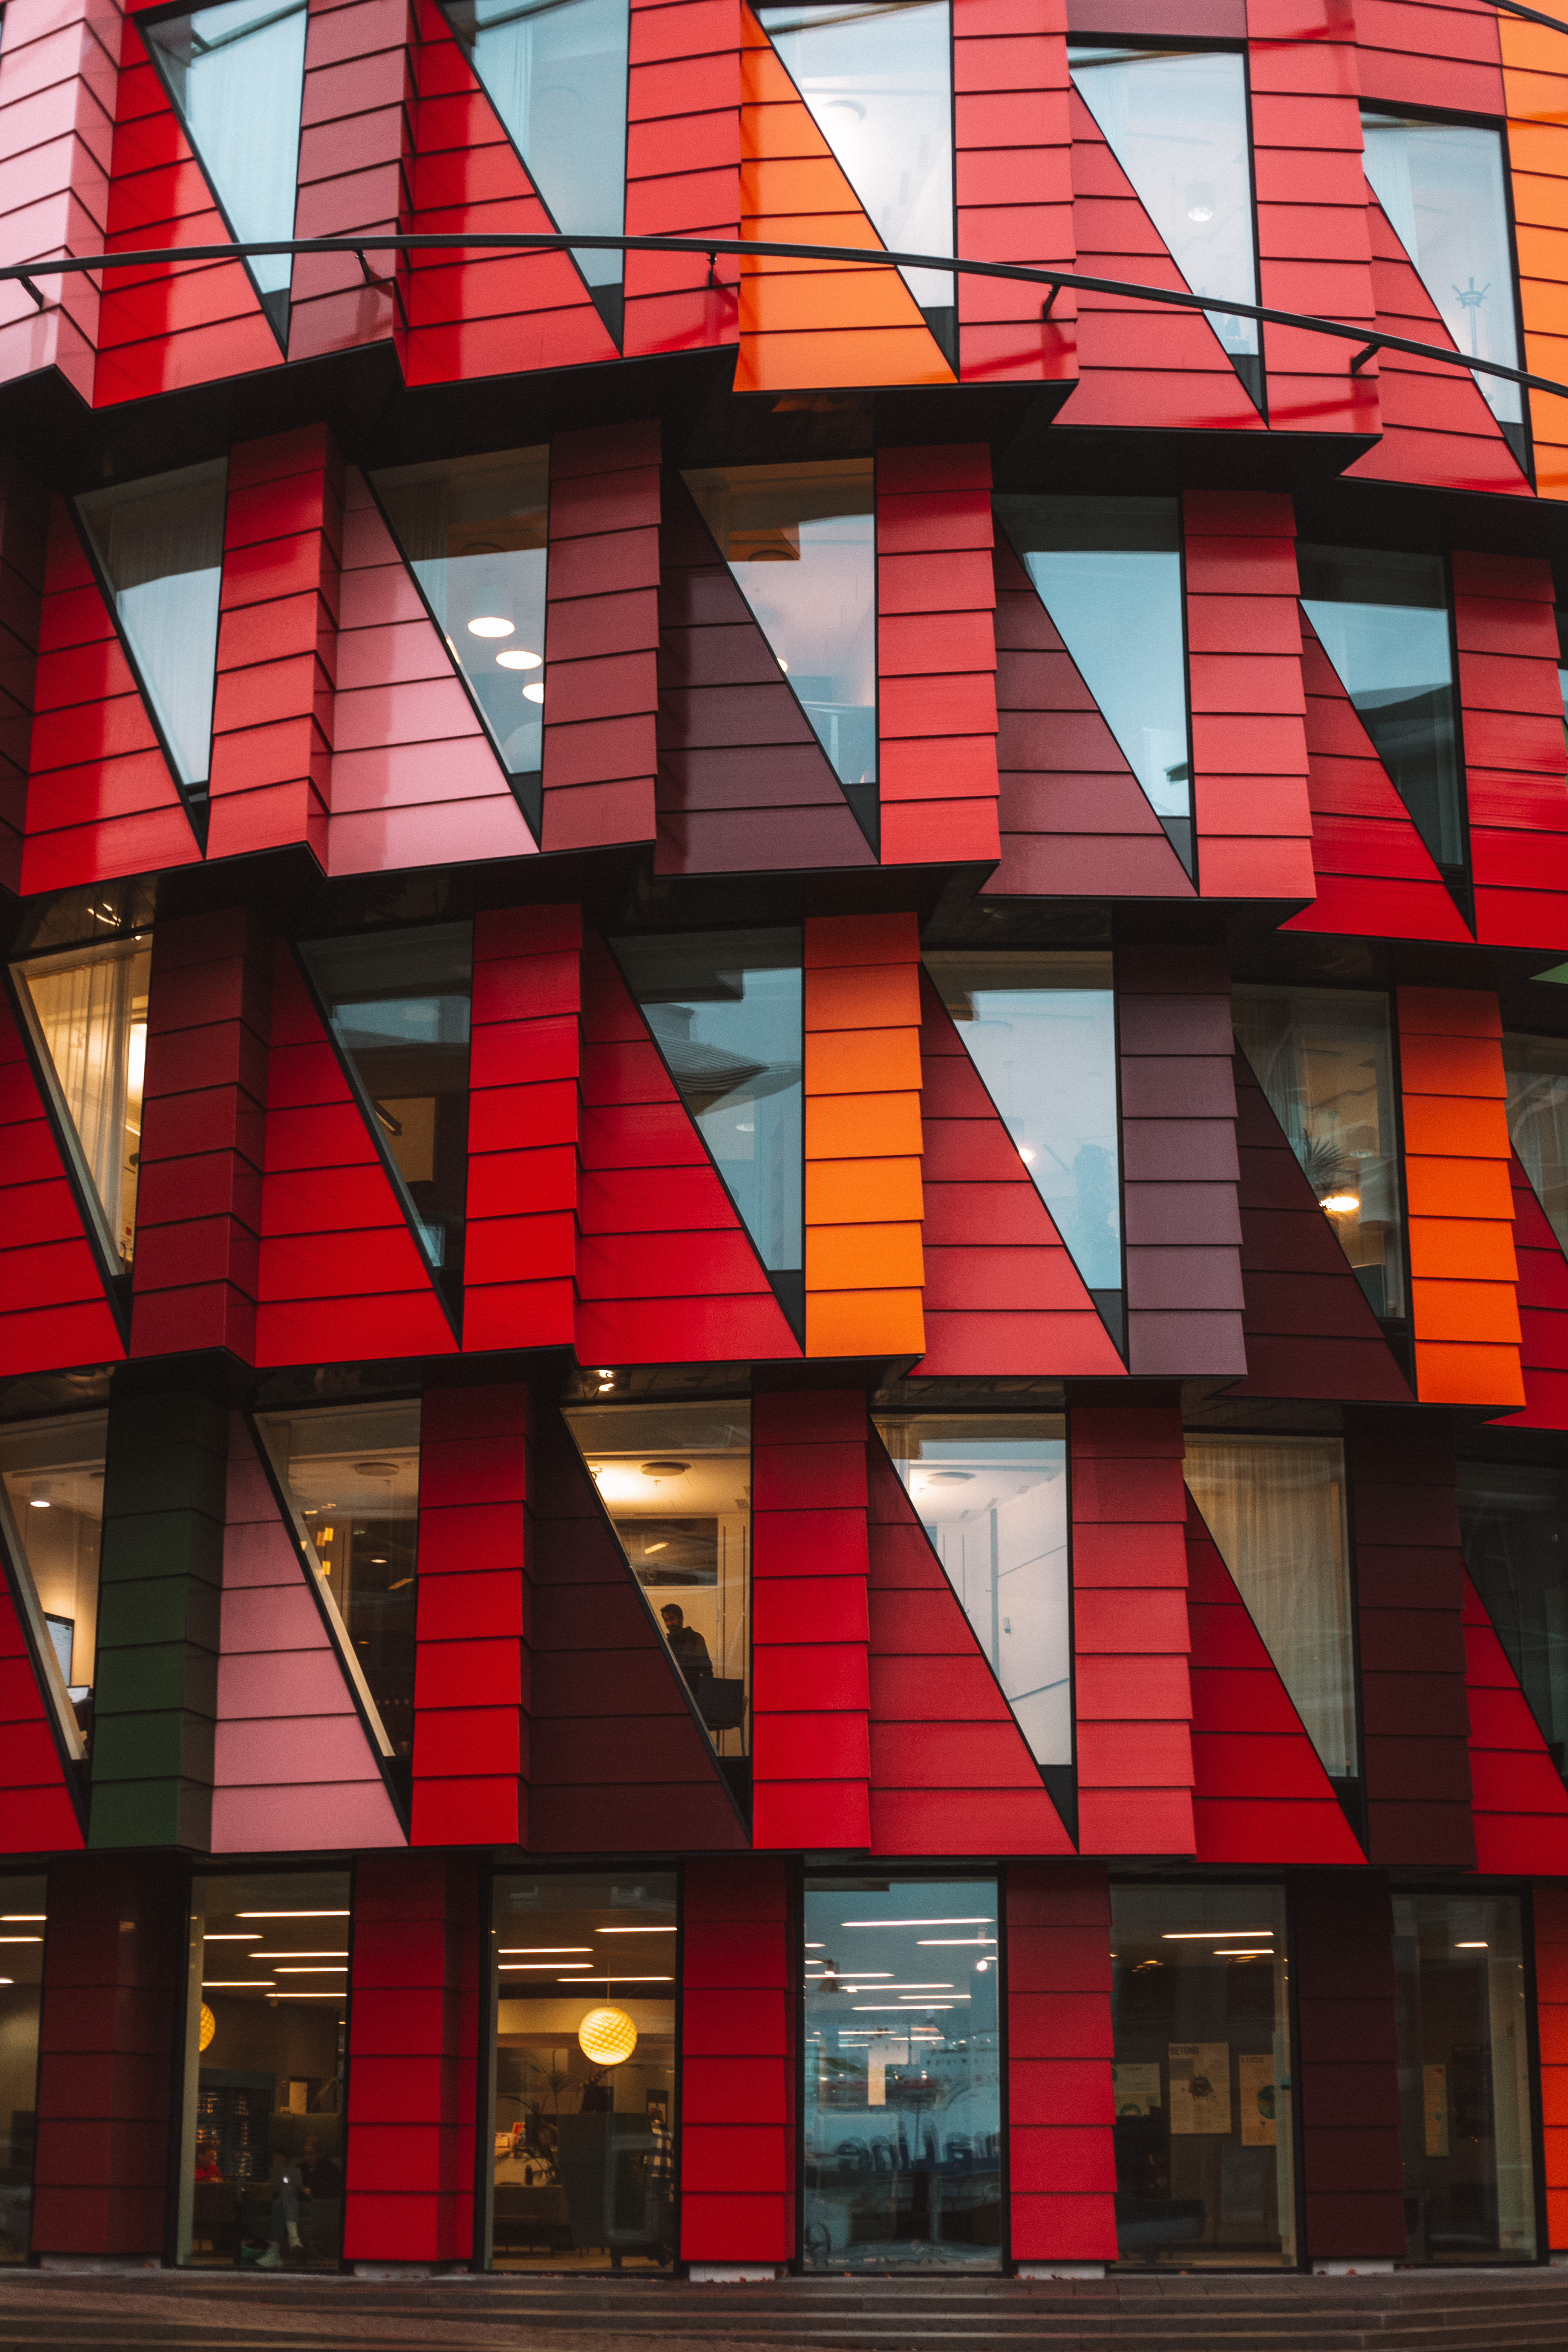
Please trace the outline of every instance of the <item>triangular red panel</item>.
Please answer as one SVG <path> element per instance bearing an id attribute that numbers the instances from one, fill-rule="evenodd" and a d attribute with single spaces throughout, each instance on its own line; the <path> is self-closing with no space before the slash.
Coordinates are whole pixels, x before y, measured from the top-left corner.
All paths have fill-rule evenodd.
<path id="1" fill-rule="evenodd" d="M 1471 935 L 1332 665 L 1303 614 L 1301 625 L 1313 861 L 1319 892 L 1314 902 L 1281 927 L 1289 930 L 1470 942 Z"/>
<path id="2" fill-rule="evenodd" d="M 1194 886 L 1016 552 L 999 529 L 994 553 L 996 606 L 1000 866 L 984 886 L 987 895 L 1194 897 Z"/>
<path id="3" fill-rule="evenodd" d="M 900 1479 L 879 1440 L 868 1444 L 870 1813 L 873 1853 L 1069 1854 L 1076 1850 L 1041 1780 L 1040 1771 Z"/>
<path id="4" fill-rule="evenodd" d="M 1321 1762 L 1247 1607 L 1198 1510 L 1189 1496 L 1186 1535 L 1197 1861 L 1208 1864 L 1360 1865 L 1365 1861 Z"/>
<path id="5" fill-rule="evenodd" d="M 1381 433 L 1379 443 L 1349 468 L 1349 477 L 1394 479 L 1479 491 L 1531 495 L 1530 486 L 1473 377 L 1460 370 L 1386 351 L 1377 355 Z M 1372 247 L 1372 279 L 1377 327 L 1390 333 L 1458 351 L 1458 347 L 1394 230 L 1369 186 L 1368 220 Z"/>
<path id="6" fill-rule="evenodd" d="M 1476 1588 L 1467 1572 L 1463 1580 L 1468 1739 L 1478 1871 L 1553 1878 L 1568 1874 L 1568 1791 Z"/>
<path id="7" fill-rule="evenodd" d="M 79 1851 L 85 1843 L 80 1820 L 66 1780 L 65 1769 L 15 1603 L 4 1574 L 0 1572 L 0 1851 L 11 1855 L 55 1851 Z"/>
<path id="8" fill-rule="evenodd" d="M 1244 1297 L 1243 1328 L 1249 1373 L 1228 1387 L 1226 1394 L 1411 1403 L 1415 1401 L 1366 1297 L 1245 1055 L 1235 1055 Z"/>
<path id="9" fill-rule="evenodd" d="M 1521 1362 L 1527 1402 L 1524 1411 L 1507 1416 L 1504 1425 L 1568 1430 L 1568 1265 L 1555 1234 L 1517 1154 L 1510 1154 L 1513 1202 L 1513 1235 L 1518 1269 L 1517 1294 L 1522 1334 Z"/>
<path id="10" fill-rule="evenodd" d="M 107 272 L 100 313 L 94 404 L 102 405 L 283 364 L 283 354 L 245 265 L 235 261 Z M 104 247 L 110 252 L 230 242 L 231 232 L 151 60 L 132 18 L 124 19 Z"/>
<path id="11" fill-rule="evenodd" d="M 584 957 L 583 1175 L 577 1352 L 583 1362 L 609 1364 L 799 1357 L 802 1349 L 778 1304 L 752 1243 L 710 1160 L 639 1011 L 602 941 L 590 940 Z"/>
<path id="12" fill-rule="evenodd" d="M 417 383 L 614 361 L 620 355 L 569 252 L 547 249 L 481 257 L 437 254 L 411 257 L 408 282 L 409 323 L 404 341 L 406 380 Z M 554 232 L 554 226 L 487 94 L 434 0 L 422 0 L 410 234 Z"/>
<path id="13" fill-rule="evenodd" d="M 921 971 L 926 1352 L 917 1368 L 921 1377 L 1021 1374 L 1125 1377 L 1125 1368 L 1055 1224 L 927 972 Z"/>
<path id="14" fill-rule="evenodd" d="M 108 1301 L 99 1248 L 86 1232 L 49 1118 L 10 1005 L 0 994 L 0 1379 L 42 1370 L 119 1361 L 126 1353 L 120 1328 Z"/>
<path id="15" fill-rule="evenodd" d="M 200 862 L 201 851 L 111 616 L 63 499 L 53 499 L 40 618 L 22 864 L 22 893 L 31 895 L 92 884 L 106 875 L 136 874 Z"/>
<path id="16" fill-rule="evenodd" d="M 1175 429 L 1263 430 L 1263 421 L 1208 321 L 1200 311 L 1140 303 L 1131 298 L 1078 294 L 1078 348 L 1080 381 L 1061 411 L 1062 424 Z M 1072 173 L 1079 271 L 1187 293 L 1190 289 L 1086 104 L 1075 89 L 1071 94 Z"/>
<path id="17" fill-rule="evenodd" d="M 748 1842 L 708 1739 L 700 1729 L 576 1448 L 558 1412 L 547 1408 L 538 1418 L 533 1446 L 534 1503 L 532 1519 L 528 1832 L 533 1853 L 668 1851 L 677 1821 L 681 1845 L 691 1851 L 742 1851 Z"/>
<path id="18" fill-rule="evenodd" d="M 259 1247 L 256 1360 L 258 1366 L 456 1352 L 457 1341 L 360 1107 L 286 944 L 279 942 L 274 973 Z"/>
<path id="19" fill-rule="evenodd" d="M 657 871 L 667 873 L 766 870 L 771 867 L 872 866 L 877 862 L 826 755 L 730 568 L 720 554 L 686 486 L 679 478 L 666 480 L 660 531 L 660 616 Z"/>

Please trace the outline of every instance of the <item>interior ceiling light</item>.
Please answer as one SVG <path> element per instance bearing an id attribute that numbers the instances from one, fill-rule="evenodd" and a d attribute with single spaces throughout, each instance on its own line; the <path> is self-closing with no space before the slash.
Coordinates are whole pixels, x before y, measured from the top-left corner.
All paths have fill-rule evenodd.
<path id="1" fill-rule="evenodd" d="M 1331 1214 L 1347 1214 L 1355 1213 L 1361 1208 L 1360 1195 L 1348 1192 L 1340 1192 L 1328 1194 L 1321 1199 L 1320 1204 L 1324 1211 Z"/>
<path id="2" fill-rule="evenodd" d="M 497 665 L 505 669 L 526 670 L 536 668 L 542 666 L 542 656 L 530 650 L 519 648 L 509 649 L 497 655 Z"/>
<path id="3" fill-rule="evenodd" d="M 522 689 L 523 698 L 532 702 L 542 704 L 544 698 L 545 688 L 542 683 L 525 684 Z"/>
<path id="4" fill-rule="evenodd" d="M 655 1481 L 684 1475 L 690 1467 L 689 1463 L 670 1459 L 658 1459 L 645 1462 L 640 1465 L 641 1475 Z"/>
<path id="5" fill-rule="evenodd" d="M 468 624 L 468 632 L 482 639 L 502 639 L 514 634 L 515 625 L 510 621 L 496 615 L 482 615 L 471 619 Z"/>
<path id="6" fill-rule="evenodd" d="M 590 2010 L 579 2025 L 577 2039 L 584 2055 L 596 2066 L 613 2066 L 625 2063 L 637 2048 L 637 2033 L 634 2020 L 622 2009 L 606 2006 Z"/>

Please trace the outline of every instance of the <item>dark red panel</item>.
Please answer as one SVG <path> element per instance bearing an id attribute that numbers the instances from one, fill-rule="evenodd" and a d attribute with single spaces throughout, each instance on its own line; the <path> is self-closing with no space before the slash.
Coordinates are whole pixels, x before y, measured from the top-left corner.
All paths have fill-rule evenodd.
<path id="1" fill-rule="evenodd" d="M 631 0 L 626 223 L 626 234 L 740 236 L 740 0 Z M 626 355 L 677 352 L 736 340 L 738 257 L 628 253 L 626 258 L 624 348 Z"/>
<path id="2" fill-rule="evenodd" d="M 1568 942 L 1568 755 L 1565 751 L 1552 565 L 1541 558 L 1460 551 L 1451 558 L 1478 940 L 1500 945 L 1560 949 Z"/>
<path id="3" fill-rule="evenodd" d="M 1568 1875 L 1568 1790 L 1479 1596 L 1468 1573 L 1463 1578 L 1463 1616 L 1477 1864 L 1481 1872 L 1548 1877 Z"/>
<path id="4" fill-rule="evenodd" d="M 8 1001 L 0 995 L 0 1205 L 4 1211 L 4 1241 L 0 1244 L 0 1375 L 118 1360 L 126 1352 L 119 1323 L 109 1301 L 105 1265 L 97 1238 L 89 1238 L 40 1089 Z"/>
<path id="5" fill-rule="evenodd" d="M 1016 0 L 998 7 L 990 0 L 955 0 L 952 11 L 957 255 L 968 257 L 1075 268 L 1068 78 L 1063 17 L 1051 0 Z M 1046 322 L 1031 288 L 966 276 L 957 281 L 961 378 L 973 383 L 1070 379 L 1076 369 L 1071 295 L 1064 295 Z"/>
<path id="6" fill-rule="evenodd" d="M 0 1850 L 10 1855 L 78 1850 L 84 1844 L 81 1818 L 51 1722 L 49 1703 L 42 1690 L 4 1562 L 0 1562 Z"/>
<path id="7" fill-rule="evenodd" d="M 1363 1873 L 1358 1877 L 1308 1873 L 1297 1882 L 1295 1930 L 1300 2042 L 1297 2062 L 1300 2089 L 1306 2254 L 1311 2261 L 1401 2260 L 1406 2252 L 1392 1914 L 1386 1880 Z"/>
<path id="8" fill-rule="evenodd" d="M 1098 1863 L 1014 1863 L 1006 1870 L 1009 2152 L 1011 2178 L 1011 2251 L 1017 2262 L 1101 2262 L 1117 2258 L 1110 1895 L 1105 1865 Z"/>
<path id="9" fill-rule="evenodd" d="M 1518 1297 L 1522 1336 L 1521 1362 L 1527 1402 L 1525 1412 L 1507 1417 L 1513 1425 L 1558 1429 L 1568 1428 L 1568 1263 L 1516 1153 L 1510 1156 L 1514 1211 L 1513 1236 L 1518 1267 Z"/>
<path id="10" fill-rule="evenodd" d="M 0 886 L 14 892 L 19 889 L 35 682 L 48 528 L 49 499 L 43 488 L 12 458 L 0 470 Z"/>
<path id="11" fill-rule="evenodd" d="M 681 2257 L 688 2261 L 780 2263 L 793 2260 L 795 2249 L 795 1937 L 785 1861 L 738 1856 L 720 1862 L 695 1859 L 685 1868 L 683 1890 L 681 2079 Z"/>
<path id="12" fill-rule="evenodd" d="M 341 236 L 365 230 L 398 231 L 409 226 L 416 32 L 411 0 L 317 0 L 309 14 L 294 235 L 299 238 Z M 395 278 L 407 298 L 407 260 L 372 251 L 369 259 L 378 283 L 369 284 L 353 254 L 294 257 L 289 326 L 289 350 L 291 362 L 392 337 L 399 317 L 392 287 Z"/>

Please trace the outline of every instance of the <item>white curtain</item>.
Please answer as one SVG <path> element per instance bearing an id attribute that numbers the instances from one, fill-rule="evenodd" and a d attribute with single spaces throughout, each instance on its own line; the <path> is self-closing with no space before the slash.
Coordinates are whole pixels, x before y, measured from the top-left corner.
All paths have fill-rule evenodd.
<path id="1" fill-rule="evenodd" d="M 87 494 L 79 504 L 114 593 L 116 610 L 184 784 L 205 786 L 209 773 L 227 467 L 220 460 L 121 488 Z"/>
<path id="2" fill-rule="evenodd" d="M 169 62 L 172 81 L 194 145 L 240 241 L 288 240 L 294 235 L 307 22 L 306 5 L 274 6 L 269 0 L 222 0 L 222 5 L 152 26 L 150 37 Z M 286 292 L 290 283 L 291 257 L 284 256 L 254 257 L 249 267 L 263 292 Z"/>
<path id="3" fill-rule="evenodd" d="M 51 1062 L 62 1103 L 76 1130 L 86 1166 L 102 1204 L 109 1229 L 121 1257 L 130 1259 L 132 1224 L 130 1156 L 138 1139 L 130 1132 L 132 1112 L 140 1121 L 140 1073 L 136 1072 L 132 1103 L 132 1036 L 136 999 L 146 992 L 152 950 L 143 944 L 128 942 L 121 948 L 25 975 L 41 1035 Z"/>
<path id="4" fill-rule="evenodd" d="M 1346 1551 L 1342 1446 L 1337 1438 L 1228 1436 L 1203 1433 L 1186 1438 L 1185 1481 L 1326 1769 L 1333 1778 L 1350 1777 L 1357 1771 L 1350 1586 Z"/>

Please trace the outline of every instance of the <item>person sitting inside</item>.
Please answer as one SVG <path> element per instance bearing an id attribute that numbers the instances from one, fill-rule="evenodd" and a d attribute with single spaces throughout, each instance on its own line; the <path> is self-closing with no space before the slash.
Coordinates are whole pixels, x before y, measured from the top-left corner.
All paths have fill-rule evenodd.
<path id="1" fill-rule="evenodd" d="M 300 2168 L 278 2149 L 273 2152 L 270 2179 L 272 2193 L 268 2245 L 254 2267 L 272 2269 L 283 2267 L 285 2241 L 291 2259 L 302 2260 L 305 2254 L 299 2226 L 301 2183 Z"/>
<path id="2" fill-rule="evenodd" d="M 198 2183 L 218 2181 L 223 2179 L 222 2166 L 216 2140 L 211 2134 L 200 2134 L 197 2141 L 194 2179 Z"/>
<path id="3" fill-rule="evenodd" d="M 342 2192 L 341 2169 L 335 2158 L 323 2153 L 319 2137 L 312 2135 L 304 2140 L 300 2170 L 302 2189 L 312 2199 L 332 2200 L 339 2198 Z"/>
<path id="4" fill-rule="evenodd" d="M 686 1626 L 682 1609 L 678 1604 L 668 1603 L 660 1612 L 669 1649 L 689 1685 L 693 1688 L 701 1676 L 711 1676 L 713 1670 L 705 1639 L 697 1629 Z"/>

